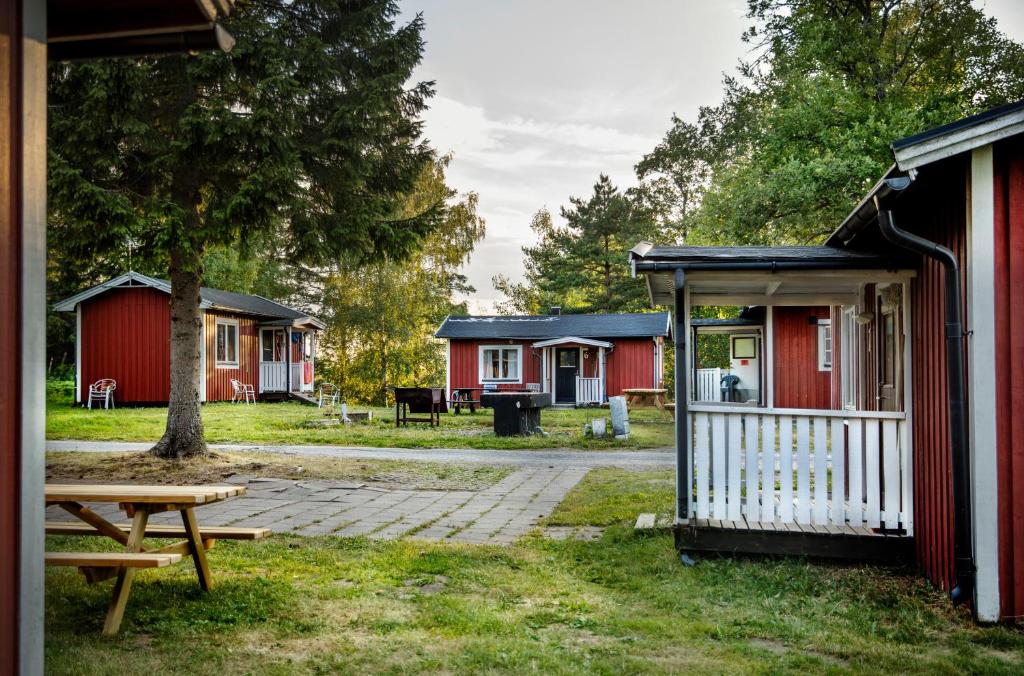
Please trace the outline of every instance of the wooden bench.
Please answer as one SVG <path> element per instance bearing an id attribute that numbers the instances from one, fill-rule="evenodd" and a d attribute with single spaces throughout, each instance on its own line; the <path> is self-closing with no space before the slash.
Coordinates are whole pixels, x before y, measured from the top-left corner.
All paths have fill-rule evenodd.
<path id="1" fill-rule="evenodd" d="M 84 568 L 118 568 L 122 567 L 141 568 L 162 568 L 181 561 L 183 555 L 170 553 L 153 553 L 145 552 L 139 553 L 117 552 L 45 552 L 45 564 L 49 566 L 70 566 Z"/>
<path id="2" fill-rule="evenodd" d="M 200 537 L 204 540 L 224 539 L 235 540 L 254 540 L 269 537 L 272 532 L 269 528 L 252 528 L 200 526 Z M 46 534 L 53 535 L 103 535 L 104 533 L 91 525 L 83 522 L 61 522 L 49 521 L 45 524 Z M 183 526 L 146 524 L 145 538 L 182 538 L 187 537 L 187 532 Z M 116 523 L 112 525 L 124 531 L 126 536 L 131 528 L 131 523 Z"/>

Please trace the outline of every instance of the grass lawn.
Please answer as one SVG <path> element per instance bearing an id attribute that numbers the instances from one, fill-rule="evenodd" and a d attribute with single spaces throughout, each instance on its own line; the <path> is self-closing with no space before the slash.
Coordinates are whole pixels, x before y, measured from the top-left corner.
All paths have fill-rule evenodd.
<path id="1" fill-rule="evenodd" d="M 611 524 L 600 542 L 526 540 L 511 548 L 433 544 L 413 541 L 373 542 L 362 539 L 279 537 L 252 543 L 220 543 L 209 553 L 217 587 L 210 596 L 199 592 L 189 564 L 138 574 L 121 634 L 109 639 L 98 635 L 111 584 L 88 587 L 72 569 L 47 571 L 47 672 L 84 674 L 196 672 L 269 673 L 549 672 L 554 673 L 796 673 L 819 672 L 1020 673 L 1024 666 L 1024 634 L 1015 629 L 976 626 L 915 575 L 866 567 L 821 566 L 800 561 L 705 559 L 693 567 L 681 566 L 668 535 L 635 536 L 627 525 L 639 511 L 664 511 L 672 501 L 663 484 L 669 473 L 595 470 L 550 519 L 571 524 Z M 98 539 L 49 538 L 50 549 L 106 545 Z"/>
<path id="2" fill-rule="evenodd" d="M 632 436 L 626 441 L 587 438 L 583 434 L 584 424 L 596 417 L 608 417 L 608 411 L 600 409 L 543 410 L 542 426 L 551 436 L 497 437 L 493 434 L 493 417 L 489 408 L 473 414 L 443 415 L 440 429 L 420 424 L 397 429 L 394 424 L 394 410 L 385 408 L 352 407 L 358 411 L 373 410 L 374 420 L 342 426 L 320 427 L 315 424 L 324 419 L 321 409 L 293 402 L 248 405 L 220 403 L 204 404 L 203 413 L 206 439 L 212 443 L 303 444 L 414 448 L 528 449 L 533 448 L 615 449 L 622 450 L 672 446 L 674 441 L 671 415 L 654 409 L 631 410 Z M 114 410 L 90 410 L 72 406 L 68 400 L 50 400 L 47 410 L 47 438 L 114 441 L 157 441 L 162 434 L 166 421 L 166 408 L 121 408 Z"/>
<path id="3" fill-rule="evenodd" d="M 234 474 L 283 479 L 329 479 L 364 482 L 383 487 L 399 487 L 409 490 L 481 490 L 499 481 L 511 472 L 509 467 L 466 463 L 444 463 L 349 459 L 256 452 L 237 453 L 218 451 L 206 457 L 172 461 L 156 458 L 146 453 L 74 453 L 52 452 L 47 454 L 46 477 L 47 482 L 73 481 L 118 483 L 188 485 L 221 482 Z"/>

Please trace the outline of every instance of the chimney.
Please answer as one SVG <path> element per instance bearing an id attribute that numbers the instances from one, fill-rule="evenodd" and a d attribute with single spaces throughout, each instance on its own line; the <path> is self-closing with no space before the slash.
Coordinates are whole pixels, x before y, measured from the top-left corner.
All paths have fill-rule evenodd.
<path id="1" fill-rule="evenodd" d="M 550 309 L 549 313 L 550 315 L 554 315 L 556 316 L 561 314 L 561 306 L 551 306 Z"/>

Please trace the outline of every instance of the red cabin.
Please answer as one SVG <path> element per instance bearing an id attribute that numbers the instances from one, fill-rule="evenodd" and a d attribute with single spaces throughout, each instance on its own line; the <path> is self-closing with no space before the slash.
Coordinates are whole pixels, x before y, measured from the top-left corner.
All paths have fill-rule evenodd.
<path id="1" fill-rule="evenodd" d="M 577 405 L 599 404 L 629 388 L 663 388 L 664 342 L 670 331 L 670 315 L 665 313 L 603 314 L 561 314 L 556 307 L 550 315 L 528 316 L 476 316 L 448 317 L 434 335 L 447 340 L 447 392 L 463 388 L 519 390 L 531 389 L 551 393 L 554 404 Z"/>
<path id="2" fill-rule="evenodd" d="M 934 583 L 969 605 L 980 620 L 1019 621 L 1024 615 L 1024 304 L 1024 100 L 893 142 L 894 165 L 840 224 L 824 246 L 736 247 L 657 247 L 643 242 L 632 251 L 633 269 L 646 276 L 652 303 L 677 307 L 676 338 L 690 336 L 688 308 L 695 306 L 762 306 L 767 308 L 764 360 L 765 395 L 742 401 L 696 400 L 687 390 L 693 371 L 683 367 L 676 380 L 678 417 L 677 446 L 678 477 L 676 538 L 679 548 L 701 551 L 775 553 L 874 559 L 909 558 Z M 830 367 L 828 407 L 823 386 L 809 367 L 812 316 L 820 334 L 818 352 Z M 678 365 L 691 363 L 693 346 L 677 343 Z"/>
<path id="3" fill-rule="evenodd" d="M 115 399 L 118 404 L 162 404 L 168 401 L 170 382 L 170 283 L 131 271 L 55 304 L 56 311 L 76 312 L 76 402 L 83 403 L 88 395 L 88 385 L 104 377 L 117 380 Z M 203 287 L 200 291 L 204 341 L 200 370 L 200 401 L 227 401 L 233 399 L 232 379 L 254 386 L 256 393 L 266 398 L 313 391 L 317 333 L 325 325 L 306 313 L 255 295 L 241 294 Z"/>

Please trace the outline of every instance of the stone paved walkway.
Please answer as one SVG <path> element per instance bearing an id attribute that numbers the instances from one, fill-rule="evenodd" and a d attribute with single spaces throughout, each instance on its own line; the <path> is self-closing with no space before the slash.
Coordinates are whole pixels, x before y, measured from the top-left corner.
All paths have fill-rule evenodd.
<path id="1" fill-rule="evenodd" d="M 235 476 L 227 481 L 248 486 L 246 495 L 195 510 L 200 525 L 235 525 L 243 527 L 267 527 L 276 532 L 310 535 L 366 536 L 375 539 L 395 539 L 406 537 L 480 544 L 509 544 L 535 527 L 587 473 L 588 467 L 551 468 L 526 466 L 515 471 L 494 485 L 481 491 L 434 491 L 388 490 L 345 482 L 321 480 L 297 481 Z M 114 504 L 89 505 L 103 517 L 113 521 L 123 520 L 123 515 Z M 179 523 L 178 513 L 161 513 L 150 518 L 153 523 Z M 47 509 L 47 520 L 70 520 L 69 516 L 57 507 Z"/>

